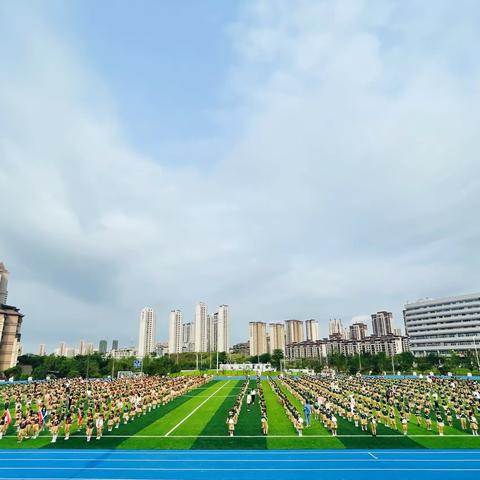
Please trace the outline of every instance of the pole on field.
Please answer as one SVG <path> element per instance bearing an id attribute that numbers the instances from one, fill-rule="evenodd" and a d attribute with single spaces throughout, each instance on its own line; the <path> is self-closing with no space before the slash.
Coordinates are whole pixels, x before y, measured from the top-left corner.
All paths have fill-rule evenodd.
<path id="1" fill-rule="evenodd" d="M 216 365 L 217 375 L 219 371 L 219 353 L 217 348 L 216 357 Z"/>
<path id="2" fill-rule="evenodd" d="M 114 375 L 115 361 L 115 356 L 112 356 L 112 372 L 111 376 L 112 380 L 114 379 Z"/>
<path id="3" fill-rule="evenodd" d="M 477 367 L 480 371 L 480 365 L 478 353 L 476 342 L 476 337 L 474 336 L 473 338 L 475 353 L 477 365 Z"/>

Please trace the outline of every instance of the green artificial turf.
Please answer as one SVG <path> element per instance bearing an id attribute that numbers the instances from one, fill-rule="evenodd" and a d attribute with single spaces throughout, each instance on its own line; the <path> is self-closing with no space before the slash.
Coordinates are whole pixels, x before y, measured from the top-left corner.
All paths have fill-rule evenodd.
<path id="1" fill-rule="evenodd" d="M 439 437 L 435 421 L 430 432 L 426 430 L 423 418 L 421 427 L 416 425 L 415 417 L 411 415 L 407 437 L 400 432 L 378 424 L 378 437 L 374 438 L 346 419 L 338 417 L 338 436 L 334 438 L 319 420 L 311 419 L 312 425 L 303 429 L 303 436 L 299 437 L 268 381 L 262 381 L 269 423 L 269 436 L 263 436 L 261 430 L 261 415 L 258 396 L 254 405 L 247 412 L 245 395 L 233 439 L 228 434 L 226 422 L 228 411 L 233 405 L 243 384 L 243 380 L 220 380 L 211 382 L 151 412 L 115 429 L 110 433 L 105 431 L 102 439 L 98 441 L 93 437 L 90 443 L 86 442 L 84 432 L 77 432 L 73 427 L 71 439 L 65 442 L 62 429 L 56 444 L 50 444 L 51 435 L 45 430 L 37 440 L 29 439 L 18 445 L 13 427 L 9 428 L 8 436 L 0 440 L 0 448 L 44 448 L 63 449 L 68 448 L 107 449 L 125 448 L 134 449 L 333 449 L 356 448 L 377 449 L 454 448 L 480 448 L 480 437 L 474 437 L 469 432 L 462 432 L 459 421 L 454 418 L 454 426 L 445 426 L 445 436 Z M 303 413 L 302 403 L 277 379 L 278 385 L 299 412 Z M 248 389 L 256 388 L 256 382 L 251 380 Z"/>

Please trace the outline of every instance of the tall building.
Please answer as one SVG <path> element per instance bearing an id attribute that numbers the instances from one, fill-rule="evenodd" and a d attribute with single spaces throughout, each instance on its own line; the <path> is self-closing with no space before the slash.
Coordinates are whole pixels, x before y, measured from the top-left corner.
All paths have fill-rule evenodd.
<path id="1" fill-rule="evenodd" d="M 100 354 L 107 354 L 108 344 L 107 340 L 103 339 L 99 341 L 99 349 L 98 349 Z"/>
<path id="2" fill-rule="evenodd" d="M 81 340 L 79 346 L 79 355 L 83 356 L 86 355 L 87 355 L 87 345 L 85 341 L 83 340 Z"/>
<path id="3" fill-rule="evenodd" d="M 362 322 L 356 322 L 350 326 L 350 331 L 349 338 L 352 340 L 360 340 L 366 337 L 368 329 L 367 324 L 366 324 Z"/>
<path id="4" fill-rule="evenodd" d="M 250 355 L 253 356 L 263 355 L 261 354 L 267 353 L 267 344 L 266 323 L 262 322 L 249 322 L 250 330 L 250 343 L 249 341 Z"/>
<path id="5" fill-rule="evenodd" d="M 208 352 L 207 317 L 207 306 L 204 302 L 200 302 L 196 305 L 194 326 L 195 344 L 195 352 Z"/>
<path id="6" fill-rule="evenodd" d="M 43 344 L 42 342 L 39 346 L 39 356 L 46 356 L 46 350 L 44 342 Z"/>
<path id="7" fill-rule="evenodd" d="M 371 315 L 372 320 L 373 336 L 382 336 L 389 335 L 393 334 L 393 313 L 385 311 L 380 311 Z"/>
<path id="8" fill-rule="evenodd" d="M 138 351 L 138 356 L 141 358 L 147 356 L 155 350 L 156 340 L 155 342 L 156 319 L 155 313 L 153 309 L 154 308 L 146 307 L 141 311 L 140 320 L 139 338 Z"/>
<path id="9" fill-rule="evenodd" d="M 207 327 L 206 331 L 207 341 L 207 350 L 205 351 L 211 352 L 216 351 L 217 347 L 217 335 L 218 331 L 217 327 L 218 319 L 218 313 L 212 314 L 207 314 Z"/>
<path id="10" fill-rule="evenodd" d="M 220 352 L 229 352 L 229 306 L 224 304 L 219 306 L 218 312 L 217 327 L 217 331 L 216 350 Z"/>
<path id="11" fill-rule="evenodd" d="M 417 356 L 425 356 L 432 352 L 441 355 L 447 354 L 451 351 L 463 352 L 470 351 L 477 351 L 480 347 L 480 293 L 456 296 L 434 299 L 428 299 L 406 304 L 403 312 L 406 332 L 409 338 L 411 351 Z"/>
<path id="12" fill-rule="evenodd" d="M 112 340 L 112 346 L 111 350 L 114 351 L 118 350 L 119 346 L 119 340 L 115 339 L 116 340 Z"/>
<path id="13" fill-rule="evenodd" d="M 88 355 L 93 354 L 94 350 L 94 348 L 93 343 L 87 343 L 85 349 L 85 354 Z"/>
<path id="14" fill-rule="evenodd" d="M 318 326 L 318 322 L 314 319 L 310 319 L 305 322 L 306 330 L 306 340 L 309 341 L 315 341 L 319 340 Z"/>
<path id="15" fill-rule="evenodd" d="M 269 352 L 271 354 L 276 350 L 280 350 L 285 353 L 285 325 L 282 323 L 270 323 L 269 326 L 269 337 L 270 335 Z"/>
<path id="16" fill-rule="evenodd" d="M 0 373 L 16 365 L 21 337 L 21 328 L 23 317 L 18 308 L 12 306 L 0 305 Z"/>
<path id="17" fill-rule="evenodd" d="M 169 320 L 169 336 L 168 349 L 170 354 L 182 353 L 182 322 L 183 316 L 181 310 L 175 309 L 177 310 L 171 310 Z"/>
<path id="18" fill-rule="evenodd" d="M 57 349 L 57 356 L 63 357 L 67 356 L 67 350 L 68 348 L 65 342 L 61 342 L 60 341 L 59 346 Z"/>
<path id="19" fill-rule="evenodd" d="M 330 319 L 329 322 L 329 337 L 336 336 L 344 337 L 344 331 L 341 319 Z"/>
<path id="20" fill-rule="evenodd" d="M 182 350 L 185 352 L 192 352 L 195 350 L 194 345 L 194 322 L 190 322 L 188 323 L 183 324 L 182 329 L 182 339 L 183 345 Z"/>
<path id="21" fill-rule="evenodd" d="M 304 340 L 303 321 L 297 320 L 285 320 L 286 330 L 286 344 L 300 342 Z"/>
<path id="22" fill-rule="evenodd" d="M 9 273 L 5 266 L 1 261 L 0 264 L 0 305 L 5 304 L 7 304 L 8 288 L 8 279 Z"/>

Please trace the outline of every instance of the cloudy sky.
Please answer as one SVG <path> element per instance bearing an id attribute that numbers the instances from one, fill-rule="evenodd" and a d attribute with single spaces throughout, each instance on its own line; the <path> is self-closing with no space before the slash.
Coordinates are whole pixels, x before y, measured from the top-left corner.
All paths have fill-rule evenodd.
<path id="1" fill-rule="evenodd" d="M 250 320 L 318 319 L 325 334 L 329 317 L 341 317 L 347 325 L 353 317 L 386 308 L 393 311 L 400 326 L 403 303 L 421 298 L 480 291 L 480 53 L 480 5 L 476 0 L 378 1 L 186 1 L 3 1 L 0 7 L 0 258 L 10 270 L 9 303 L 19 306 L 25 315 L 23 341 L 27 351 L 36 351 L 42 341 L 50 352 L 58 342 L 119 338 L 122 345 L 137 343 L 139 311 L 146 305 L 156 308 L 160 341 L 167 338 L 168 310 L 180 307 L 189 321 L 197 301 L 206 301 L 211 311 L 222 302 L 231 305 L 231 342 L 246 340 Z"/>

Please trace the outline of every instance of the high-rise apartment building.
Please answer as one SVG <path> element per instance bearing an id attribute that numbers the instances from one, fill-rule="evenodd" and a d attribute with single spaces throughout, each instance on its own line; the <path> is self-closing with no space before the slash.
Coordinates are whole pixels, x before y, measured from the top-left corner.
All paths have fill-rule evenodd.
<path id="1" fill-rule="evenodd" d="M 351 325 L 350 326 L 350 331 L 349 338 L 352 340 L 360 340 L 366 337 L 368 329 L 367 324 L 366 324 L 362 322 L 357 322 Z"/>
<path id="2" fill-rule="evenodd" d="M 46 356 L 46 348 L 44 343 L 41 343 L 39 346 L 39 356 Z"/>
<path id="3" fill-rule="evenodd" d="M 200 302 L 196 305 L 195 314 L 194 328 L 195 342 L 195 352 L 207 352 L 208 350 L 208 318 L 207 306 L 204 302 Z"/>
<path id="4" fill-rule="evenodd" d="M 81 340 L 79 346 L 79 355 L 84 356 L 82 355 L 87 355 L 87 345 L 85 341 L 83 340 Z"/>
<path id="5" fill-rule="evenodd" d="M 139 338 L 138 351 L 138 356 L 141 358 L 147 356 L 155 350 L 156 340 L 155 342 L 156 322 L 156 317 L 153 308 L 146 307 L 141 311 L 140 320 Z"/>
<path id="6" fill-rule="evenodd" d="M 114 351 L 118 350 L 119 348 L 119 340 L 114 339 L 113 341 L 112 339 L 112 346 L 111 350 Z"/>
<path id="7" fill-rule="evenodd" d="M 273 354 L 274 350 L 280 350 L 285 353 L 285 325 L 282 323 L 269 323 L 269 335 L 270 339 L 269 346 L 269 353 Z"/>
<path id="8" fill-rule="evenodd" d="M 182 350 L 185 352 L 192 352 L 195 350 L 194 339 L 194 322 L 191 322 L 183 324 L 182 329 L 182 344 L 183 342 Z"/>
<path id="9" fill-rule="evenodd" d="M 229 352 L 229 324 L 230 320 L 229 315 L 229 306 L 224 304 L 219 306 L 217 320 L 217 330 L 216 347 L 216 351 L 223 352 Z"/>
<path id="10" fill-rule="evenodd" d="M 216 351 L 217 347 L 217 333 L 218 313 L 208 314 L 207 317 L 207 333 L 206 331 L 207 339 L 207 351 L 210 352 Z"/>
<path id="11" fill-rule="evenodd" d="M 175 309 L 177 310 L 171 310 L 169 318 L 169 336 L 168 349 L 170 354 L 182 353 L 182 324 L 183 316 L 181 310 Z"/>
<path id="12" fill-rule="evenodd" d="M 67 350 L 68 348 L 65 342 L 61 342 L 60 341 L 59 346 L 57 349 L 57 356 L 64 357 L 68 356 L 67 355 Z"/>
<path id="13" fill-rule="evenodd" d="M 1 261 L 0 264 L 0 305 L 5 304 L 7 304 L 8 288 L 8 279 L 9 273 L 5 266 Z"/>
<path id="14" fill-rule="evenodd" d="M 480 347 L 480 293 L 473 294 L 433 299 L 427 299 L 405 304 L 404 313 L 405 329 L 410 341 L 410 347 L 413 354 L 417 356 L 425 356 L 432 352 L 441 355 L 445 355 L 452 351 L 462 352 L 473 351 L 477 352 Z"/>
<path id="15" fill-rule="evenodd" d="M 5 305 L 0 305 L 0 373 L 16 365 L 21 337 L 21 328 L 23 317 L 18 308 Z"/>
<path id="16" fill-rule="evenodd" d="M 393 313 L 385 311 L 380 311 L 371 315 L 372 320 L 373 336 L 382 336 L 389 335 L 393 334 L 394 329 L 393 328 Z"/>
<path id="17" fill-rule="evenodd" d="M 315 319 L 310 319 L 305 322 L 306 332 L 306 340 L 309 341 L 317 341 L 319 338 L 318 323 Z"/>
<path id="18" fill-rule="evenodd" d="M 344 335 L 344 330 L 341 319 L 330 319 L 329 322 L 329 335 L 330 337 L 335 336 L 343 337 Z"/>
<path id="19" fill-rule="evenodd" d="M 303 321 L 297 320 L 285 320 L 286 338 L 286 344 L 294 343 L 304 341 Z"/>
<path id="20" fill-rule="evenodd" d="M 249 322 L 250 330 L 250 340 L 249 344 L 250 350 L 250 356 L 256 356 L 261 355 L 267 352 L 267 340 L 266 323 L 262 322 Z"/>
<path id="21" fill-rule="evenodd" d="M 103 339 L 99 341 L 99 350 L 98 348 L 99 353 L 104 355 L 105 354 L 107 353 L 108 345 L 108 344 L 107 340 Z"/>

